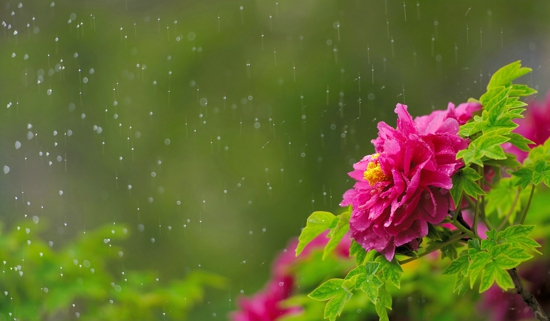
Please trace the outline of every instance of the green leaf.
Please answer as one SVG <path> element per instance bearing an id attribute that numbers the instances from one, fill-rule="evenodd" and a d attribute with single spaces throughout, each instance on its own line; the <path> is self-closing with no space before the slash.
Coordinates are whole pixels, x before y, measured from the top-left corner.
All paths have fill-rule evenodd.
<path id="1" fill-rule="evenodd" d="M 318 301 L 325 301 L 330 299 L 336 295 L 341 292 L 347 292 L 341 287 L 345 279 L 338 279 L 330 279 L 325 282 L 318 287 L 308 295 L 311 298 Z"/>
<path id="2" fill-rule="evenodd" d="M 483 177 L 475 170 L 470 167 L 465 167 L 458 171 L 452 178 L 453 186 L 450 192 L 454 202 L 457 204 L 460 200 L 462 191 L 471 196 L 475 198 L 479 195 L 485 195 L 485 193 L 479 186 L 479 185 L 475 182 Z"/>
<path id="3" fill-rule="evenodd" d="M 533 230 L 535 226 L 523 225 L 513 225 L 500 232 L 499 233 L 499 237 L 506 240 L 506 241 L 514 246 L 519 247 L 525 248 L 534 252 L 541 254 L 537 249 L 537 248 L 542 246 L 537 242 L 528 236 Z"/>
<path id="4" fill-rule="evenodd" d="M 470 288 L 474 288 L 473 287 L 477 278 L 484 269 L 487 263 L 489 263 L 492 257 L 491 254 L 487 253 L 488 252 L 481 251 L 476 254 L 468 268 L 468 272 L 470 283 Z"/>
<path id="5" fill-rule="evenodd" d="M 457 259 L 453 260 L 447 268 L 443 271 L 443 275 L 462 274 L 461 272 L 466 271 L 467 271 L 469 264 L 468 256 L 466 255 L 462 255 L 457 258 Z"/>
<path id="6" fill-rule="evenodd" d="M 308 295 L 311 298 L 318 301 L 324 301 L 329 300 L 325 307 L 324 314 L 324 318 L 328 318 L 330 320 L 335 320 L 342 312 L 346 302 L 350 299 L 352 294 L 344 288 L 344 283 L 347 281 L 352 282 L 351 279 L 346 280 L 342 279 L 330 279 L 325 282 Z"/>
<path id="7" fill-rule="evenodd" d="M 477 116 L 474 116 L 473 121 L 468 122 L 460 127 L 459 131 L 459 135 L 463 136 L 464 137 L 469 137 L 481 131 L 486 125 L 486 121 L 483 121 L 481 117 Z"/>
<path id="8" fill-rule="evenodd" d="M 513 281 L 506 270 L 499 267 L 497 263 L 492 261 L 486 265 L 482 275 L 481 280 L 479 292 L 481 293 L 484 292 L 490 288 L 492 284 L 496 281 L 499 286 L 504 290 L 514 287 Z"/>
<path id="9" fill-rule="evenodd" d="M 481 156 L 485 156 L 492 159 L 505 159 L 506 157 L 502 148 L 500 145 L 508 141 L 510 138 L 504 136 L 496 135 L 483 135 L 477 140 L 473 143 L 478 152 Z"/>
<path id="10" fill-rule="evenodd" d="M 334 321 L 340 315 L 343 310 L 346 303 L 352 295 L 344 291 L 337 294 L 326 304 L 324 312 L 324 318 L 328 318 L 330 321 Z"/>
<path id="11" fill-rule="evenodd" d="M 512 172 L 512 175 L 518 178 L 514 181 L 515 185 L 520 186 L 523 188 L 525 188 L 530 185 L 533 181 L 533 170 L 528 168 L 523 167 L 525 168 L 520 168 L 519 170 Z"/>
<path id="12" fill-rule="evenodd" d="M 511 169 L 516 169 L 520 167 L 522 165 L 517 161 L 517 157 L 514 155 L 509 153 L 505 153 L 506 157 L 506 159 L 498 160 L 485 160 L 484 163 L 485 165 L 496 166 L 507 167 Z"/>
<path id="13" fill-rule="evenodd" d="M 526 85 L 513 84 L 511 87 L 510 94 L 510 96 L 528 96 L 537 93 L 537 90 L 533 89 Z"/>
<path id="14" fill-rule="evenodd" d="M 379 317 L 379 321 L 389 321 L 389 318 L 387 313 L 387 309 L 391 309 L 392 304 L 392 300 L 391 296 L 386 289 L 385 286 L 381 286 L 379 290 L 379 296 L 378 300 L 375 305 L 375 309 Z"/>
<path id="15" fill-rule="evenodd" d="M 302 231 L 299 237 L 299 242 L 296 250 L 297 257 L 311 241 L 326 230 L 330 228 L 337 219 L 332 213 L 320 211 L 311 213 L 307 220 L 306 227 Z"/>
<path id="16" fill-rule="evenodd" d="M 532 71 L 532 69 L 525 67 L 521 67 L 521 61 L 518 60 L 503 67 L 496 71 L 492 76 L 487 87 L 488 90 L 495 87 L 500 86 L 505 86 L 510 84 L 514 80 L 522 76 L 523 76 Z"/>
<path id="17" fill-rule="evenodd" d="M 510 139 L 509 143 L 511 143 L 519 149 L 523 151 L 530 151 L 530 147 L 527 145 L 532 144 L 534 144 L 534 142 L 517 133 L 511 133 L 507 135 Z"/>
<path id="18" fill-rule="evenodd" d="M 503 269 L 496 269 L 495 272 L 495 279 L 498 285 L 504 290 L 511 289 L 509 288 L 514 288 L 515 286 L 511 277 L 507 271 Z"/>
<path id="19" fill-rule="evenodd" d="M 395 286 L 395 287 L 400 288 L 400 281 L 401 275 L 403 271 L 400 265 L 395 257 L 390 263 L 384 256 L 378 256 L 375 260 L 375 262 L 379 263 L 378 272 L 377 272 L 381 277 L 383 281 L 389 282 Z"/>
<path id="20" fill-rule="evenodd" d="M 376 300 L 379 295 L 379 290 L 383 283 L 382 282 L 376 275 L 368 275 L 365 280 L 364 280 L 360 286 L 360 288 L 367 296 L 370 301 L 374 304 L 376 303 Z"/>
<path id="21" fill-rule="evenodd" d="M 521 262 L 514 260 L 503 254 L 500 255 L 494 258 L 494 262 L 501 268 L 506 270 L 511 269 L 518 266 Z"/>
<path id="22" fill-rule="evenodd" d="M 332 228 L 331 232 L 329 233 L 330 239 L 325 247 L 323 255 L 324 260 L 337 246 L 346 233 L 349 231 L 349 221 L 351 213 L 350 211 L 346 211 L 340 215 L 336 226 Z"/>
<path id="23" fill-rule="evenodd" d="M 361 265 L 365 260 L 367 253 L 363 247 L 358 243 L 354 240 L 352 240 L 350 247 L 350 256 L 355 256 L 357 265 Z"/>
<path id="24" fill-rule="evenodd" d="M 483 166 L 483 162 L 482 158 L 485 157 L 492 159 L 507 159 L 506 155 L 500 145 L 508 141 L 510 138 L 500 135 L 483 135 L 471 143 L 467 149 L 462 150 L 457 153 L 457 159 L 463 159 L 466 165 L 473 163 Z"/>

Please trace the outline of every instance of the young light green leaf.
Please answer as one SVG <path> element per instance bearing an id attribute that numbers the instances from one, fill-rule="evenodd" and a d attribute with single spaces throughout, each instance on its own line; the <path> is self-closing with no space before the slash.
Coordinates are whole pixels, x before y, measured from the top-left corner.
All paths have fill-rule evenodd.
<path id="1" fill-rule="evenodd" d="M 382 284 L 383 284 L 381 280 L 375 275 L 368 275 L 365 280 L 361 283 L 360 288 L 367 296 L 370 301 L 374 304 L 376 303 L 376 300 L 379 295 L 379 290 Z"/>
<path id="2" fill-rule="evenodd" d="M 375 309 L 379 317 L 379 321 L 389 321 L 389 318 L 387 313 L 387 309 L 391 309 L 392 301 L 391 295 L 389 294 L 385 288 L 385 286 L 381 286 L 379 292 L 379 296 L 378 300 L 375 305 Z"/>
<path id="3" fill-rule="evenodd" d="M 527 145 L 532 144 L 534 144 L 534 142 L 517 133 L 511 133 L 506 136 L 510 138 L 510 141 L 508 141 L 519 149 L 523 151 L 530 151 L 530 147 Z"/>
<path id="4" fill-rule="evenodd" d="M 299 237 L 299 241 L 298 245 L 296 249 L 296 255 L 299 255 L 310 242 L 326 230 L 332 227 L 333 223 L 337 221 L 336 216 L 329 212 L 318 211 L 312 213 L 307 220 L 306 227 L 302 231 Z"/>
<path id="5" fill-rule="evenodd" d="M 470 288 L 474 288 L 473 287 L 478 276 L 481 274 L 485 267 L 487 263 L 489 263 L 492 257 L 490 254 L 484 251 L 481 251 L 476 254 L 468 268 L 468 272 L 470 283 Z"/>
<path id="6" fill-rule="evenodd" d="M 347 301 L 348 301 L 351 296 L 349 293 L 344 291 L 337 294 L 326 304 L 324 312 L 324 318 L 328 318 L 331 321 L 335 321 L 337 317 L 341 314 Z"/>
<path id="7" fill-rule="evenodd" d="M 508 141 L 510 138 L 500 135 L 482 135 L 477 139 L 470 143 L 469 147 L 465 149 L 458 152 L 456 158 L 459 159 L 463 159 L 466 165 L 473 163 L 483 166 L 483 162 L 482 158 L 486 157 L 490 159 L 507 159 L 506 155 L 500 145 Z"/>
<path id="8" fill-rule="evenodd" d="M 469 137 L 481 131 L 486 125 L 486 121 L 482 121 L 480 116 L 478 119 L 480 121 L 476 121 L 476 119 L 474 116 L 474 121 L 471 121 L 461 126 L 460 125 L 459 134 L 460 135 L 464 137 Z"/>
<path id="9" fill-rule="evenodd" d="M 537 248 L 542 246 L 537 242 L 528 236 L 533 230 L 535 226 L 523 225 L 513 225 L 500 232 L 499 233 L 499 238 L 503 239 L 514 246 L 517 247 L 525 248 L 534 252 L 541 254 L 537 249 Z"/>
<path id="10" fill-rule="evenodd" d="M 513 281 L 506 270 L 499 267 L 495 261 L 491 261 L 486 265 L 481 277 L 480 289 L 479 290 L 480 293 L 484 292 L 490 288 L 494 281 L 497 281 L 497 284 L 504 290 L 514 287 Z"/>
<path id="11" fill-rule="evenodd" d="M 400 265 L 395 257 L 390 263 L 384 256 L 378 256 L 375 260 L 375 262 L 379 263 L 377 274 L 380 275 L 383 281 L 389 282 L 395 286 L 395 287 L 400 288 L 400 281 L 401 275 L 403 271 Z"/>
<path id="12" fill-rule="evenodd" d="M 336 295 L 341 292 L 347 292 L 341 287 L 345 279 L 340 279 L 334 278 L 336 279 L 330 279 L 325 282 L 318 287 L 308 295 L 311 298 L 318 301 L 325 301 L 330 299 Z"/>
<path id="13" fill-rule="evenodd" d="M 483 135 L 477 140 L 473 143 L 477 151 L 480 156 L 485 156 L 492 159 L 505 159 L 506 157 L 502 148 L 501 145 L 509 140 L 510 138 L 504 136 L 494 135 Z"/>
<path id="14" fill-rule="evenodd" d="M 351 215 L 350 211 L 346 211 L 340 215 L 336 226 L 332 228 L 331 232 L 329 233 L 330 239 L 325 247 L 323 255 L 324 260 L 337 246 L 346 233 L 349 231 L 349 220 Z"/>
<path id="15" fill-rule="evenodd" d="M 512 175 L 516 177 L 517 178 L 513 181 L 516 186 L 520 186 L 525 189 L 528 186 L 532 183 L 533 183 L 533 170 L 529 168 L 520 168 L 519 170 L 512 172 Z"/>
<path id="16" fill-rule="evenodd" d="M 514 84 L 511 87 L 510 96 L 527 96 L 532 95 L 538 92 L 538 91 L 526 85 Z"/>
<path id="17" fill-rule="evenodd" d="M 453 260 L 447 268 L 443 271 L 443 275 L 462 274 L 463 271 L 467 271 L 469 264 L 468 256 L 466 255 L 460 255 L 457 259 Z"/>
<path id="18" fill-rule="evenodd" d="M 521 67 L 521 61 L 518 60 L 503 67 L 496 71 L 492 76 L 487 87 L 488 90 L 495 87 L 500 86 L 505 86 L 510 84 L 514 80 L 522 76 L 523 76 L 532 71 L 532 69 L 525 67 Z"/>
<path id="19" fill-rule="evenodd" d="M 517 161 L 517 157 L 514 155 L 509 153 L 505 153 L 506 157 L 506 159 L 500 160 L 486 160 L 484 161 L 484 165 L 495 166 L 499 166 L 506 167 L 512 169 L 516 169 L 520 167 L 522 165 Z"/>
<path id="20" fill-rule="evenodd" d="M 496 269 L 495 272 L 495 279 L 498 286 L 504 290 L 511 289 L 509 288 L 514 288 L 515 286 L 511 277 L 507 271 L 503 269 Z"/>

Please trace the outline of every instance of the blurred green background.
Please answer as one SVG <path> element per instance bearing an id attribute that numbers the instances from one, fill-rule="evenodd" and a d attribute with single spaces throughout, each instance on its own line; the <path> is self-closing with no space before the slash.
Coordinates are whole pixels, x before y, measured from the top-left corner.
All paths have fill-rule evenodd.
<path id="1" fill-rule="evenodd" d="M 413 116 L 445 108 L 450 100 L 458 104 L 483 93 L 491 73 L 506 63 L 520 59 L 534 71 L 527 82 L 543 97 L 550 82 L 550 1 L 348 1 L 322 0 L 100 1 L 3 1 L 0 8 L 0 152 L 0 219 L 8 229 L 34 217 L 49 223 L 39 234 L 57 250 L 81 234 L 107 224 L 128 226 L 130 237 L 116 242 L 125 250 L 107 267 L 117 276 L 127 270 L 152 270 L 162 285 L 200 269 L 228 278 L 225 290 L 209 290 L 202 305 L 190 313 L 189 320 L 225 319 L 240 294 L 251 294 L 265 283 L 274 254 L 284 248 L 289 238 L 298 235 L 312 209 L 336 211 L 343 192 L 353 184 L 347 176 L 352 164 L 373 150 L 369 142 L 376 136 L 376 122 L 383 120 L 395 125 L 393 109 L 397 103 L 406 103 Z M 169 309 L 157 315 L 159 320 L 172 317 Z"/>

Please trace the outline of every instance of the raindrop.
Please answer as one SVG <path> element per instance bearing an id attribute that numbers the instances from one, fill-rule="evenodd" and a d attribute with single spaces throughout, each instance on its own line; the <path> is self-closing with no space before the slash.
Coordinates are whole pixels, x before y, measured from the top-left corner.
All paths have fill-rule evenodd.
<path id="1" fill-rule="evenodd" d="M 8 174 L 10 170 L 10 167 L 6 165 L 3 167 L 4 174 Z"/>

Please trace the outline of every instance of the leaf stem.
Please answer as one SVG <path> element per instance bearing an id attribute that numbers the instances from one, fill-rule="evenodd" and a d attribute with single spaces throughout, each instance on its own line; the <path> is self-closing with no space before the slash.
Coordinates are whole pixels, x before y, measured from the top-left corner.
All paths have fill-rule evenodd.
<path id="1" fill-rule="evenodd" d="M 478 195 L 476 199 L 473 222 L 472 230 L 474 234 L 476 237 L 478 236 L 477 229 L 480 213 L 480 206 L 479 206 L 482 201 L 482 197 Z M 479 187 L 483 190 L 483 182 L 484 178 L 483 174 L 483 166 L 479 166 L 478 169 L 478 173 L 481 177 L 478 182 Z"/>
<path id="2" fill-rule="evenodd" d="M 535 188 L 535 184 L 532 184 L 530 195 L 525 209 L 520 222 L 519 224 L 523 224 L 524 222 L 528 211 L 533 197 Z"/>
<path id="3" fill-rule="evenodd" d="M 450 223 L 453 224 L 456 228 L 462 232 L 467 236 L 471 238 L 477 238 L 472 232 L 471 230 L 467 228 L 463 225 L 457 221 L 454 221 Z"/>
<path id="4" fill-rule="evenodd" d="M 442 248 L 459 240 L 465 235 L 461 233 L 460 233 L 446 242 L 440 244 L 435 247 L 434 247 L 429 250 L 427 250 L 415 257 L 414 257 L 398 262 L 402 265 L 413 261 L 429 254 L 441 249 Z"/>
<path id="5" fill-rule="evenodd" d="M 479 213 L 478 213 L 480 198 L 478 197 L 475 204 L 474 214 L 473 223 L 472 229 L 474 236 L 478 237 L 477 230 L 478 219 Z"/>
<path id="6" fill-rule="evenodd" d="M 517 294 L 521 296 L 523 300 L 531 309 L 534 313 L 537 320 L 542 321 L 546 321 L 550 320 L 545 312 L 542 308 L 539 303 L 536 299 L 531 293 L 526 290 L 517 272 L 516 268 L 508 270 L 508 272 L 512 279 L 517 291 Z"/>
<path id="7" fill-rule="evenodd" d="M 502 229 L 513 213 L 520 195 L 521 188 L 520 186 L 516 192 L 516 195 L 514 200 L 512 206 L 503 220 L 499 225 L 497 229 L 499 231 Z"/>

